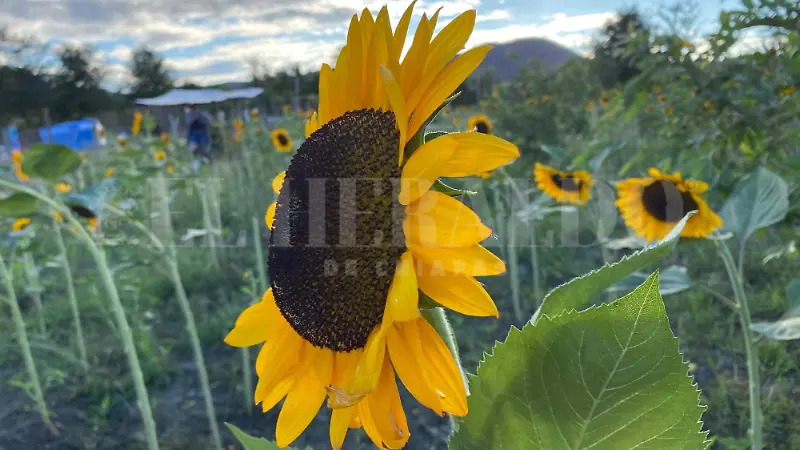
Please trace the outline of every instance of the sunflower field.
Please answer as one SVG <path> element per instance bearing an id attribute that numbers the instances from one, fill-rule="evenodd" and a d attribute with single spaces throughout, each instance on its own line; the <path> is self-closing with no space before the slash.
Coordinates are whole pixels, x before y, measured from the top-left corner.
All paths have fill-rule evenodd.
<path id="1" fill-rule="evenodd" d="M 480 15 L 471 9 L 444 24 L 432 10 L 411 27 L 412 2 L 398 23 L 391 23 L 387 8 L 355 14 L 335 64 L 321 66 L 317 108 L 312 111 L 285 110 L 274 127 L 252 110 L 250 122 L 218 120 L 211 161 L 195 161 L 181 136 L 154 133 L 154 120 L 137 113 L 128 136 L 111 137 L 103 150 L 81 153 L 59 145 L 37 144 L 14 154 L 0 173 L 0 214 L 5 228 L 0 260 L 0 449 L 420 449 L 800 449 L 800 266 L 795 242 L 800 238 L 800 10 L 790 2 L 762 0 L 722 13 L 719 30 L 700 45 L 675 36 L 648 38 L 649 55 L 637 61 L 638 75 L 620 85 L 602 85 L 587 60 L 576 59 L 551 72 L 532 65 L 472 106 L 456 102 L 458 91 L 492 48 L 482 45 L 463 51 Z M 731 51 L 744 32 L 757 27 L 770 31 L 770 49 L 739 54 Z"/>

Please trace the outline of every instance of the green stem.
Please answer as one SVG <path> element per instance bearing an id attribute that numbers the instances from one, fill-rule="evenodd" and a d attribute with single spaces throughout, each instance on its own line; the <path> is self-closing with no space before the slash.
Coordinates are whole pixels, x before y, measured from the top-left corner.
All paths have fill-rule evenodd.
<path id="1" fill-rule="evenodd" d="M 509 264 L 509 280 L 512 296 L 512 301 L 515 317 L 518 323 L 523 320 L 523 314 L 520 297 L 520 289 L 518 271 L 518 265 L 516 247 L 516 227 L 512 216 L 507 223 L 507 230 L 508 234 L 507 245 L 507 256 Z"/>
<path id="2" fill-rule="evenodd" d="M 110 301 L 128 362 L 144 424 L 146 437 L 149 450 L 159 450 L 155 422 L 153 418 L 151 407 L 133 338 L 133 334 L 128 321 L 112 275 L 108 267 L 105 253 L 95 242 L 93 238 L 83 225 L 75 218 L 69 208 L 62 204 L 31 188 L 0 178 L 0 185 L 18 192 L 29 194 L 46 204 L 59 213 L 75 228 L 77 237 L 84 243 L 95 262 Z"/>
<path id="3" fill-rule="evenodd" d="M 532 280 L 534 296 L 534 310 L 537 310 L 543 299 L 541 293 L 541 288 L 539 266 L 537 234 L 536 227 L 537 225 L 535 220 L 532 220 L 529 227 L 531 243 L 530 253 L 531 261 Z"/>
<path id="4" fill-rule="evenodd" d="M 74 282 L 70 266 L 66 248 L 61 230 L 59 221 L 54 218 L 53 225 L 56 235 L 56 239 L 61 257 L 66 284 L 69 302 L 74 324 L 80 360 L 82 366 L 85 372 L 88 371 L 88 358 L 82 328 L 78 304 L 74 286 Z"/>
<path id="5" fill-rule="evenodd" d="M 749 432 L 752 450 L 761 450 L 763 446 L 763 417 L 761 407 L 760 363 L 757 348 L 754 342 L 751 326 L 751 318 L 748 301 L 744 288 L 742 273 L 737 270 L 735 261 L 727 245 L 722 240 L 714 240 L 717 246 L 733 289 L 739 318 L 743 332 L 747 361 L 751 425 Z"/>
<path id="6" fill-rule="evenodd" d="M 220 264 L 217 254 L 215 237 L 213 233 L 214 229 L 211 222 L 211 216 L 209 203 L 208 201 L 207 186 L 203 186 L 198 180 L 197 186 L 200 193 L 200 197 L 202 210 L 204 228 L 207 232 L 205 241 L 207 246 L 211 249 L 213 267 L 218 268 Z"/>
<path id="7" fill-rule="evenodd" d="M 177 253 L 174 243 L 171 239 L 167 244 L 168 253 L 164 259 L 169 267 L 170 274 L 186 324 L 186 329 L 188 333 L 203 394 L 208 422 L 216 450 L 223 450 L 217 422 L 213 399 L 201 345 L 192 309 L 183 285 L 177 260 Z M 163 216 L 163 227 L 171 233 L 172 225 L 170 216 L 167 214 Z M 156 186 L 162 189 L 166 188 L 162 175 L 158 173 Z M 162 191 L 160 195 L 162 202 L 166 202 L 168 198 L 166 192 Z M 165 203 L 162 208 L 168 210 L 169 206 Z"/>
<path id="8" fill-rule="evenodd" d="M 255 247 L 259 286 L 258 289 L 262 292 L 266 291 L 267 287 L 268 287 L 261 240 L 260 226 L 260 222 L 257 217 L 253 217 L 252 220 L 253 231 Z"/>
<path id="9" fill-rule="evenodd" d="M 30 252 L 24 252 L 23 257 L 24 265 L 26 273 L 27 286 L 27 290 L 31 297 L 37 310 L 37 319 L 41 335 L 46 335 L 46 324 L 44 318 L 44 309 L 41 295 L 42 289 L 38 275 L 38 271 L 33 260 L 33 258 Z"/>
<path id="10" fill-rule="evenodd" d="M 16 326 L 20 345 L 27 372 L 33 386 L 33 391 L 36 407 L 45 425 L 49 432 L 56 436 L 59 434 L 57 430 L 50 419 L 50 415 L 45 402 L 41 385 L 31 351 L 30 342 L 29 342 L 23 317 L 18 302 L 11 275 L 5 264 L 4 260 L 0 254 L 0 276 L 3 277 L 11 309 L 14 322 Z"/>

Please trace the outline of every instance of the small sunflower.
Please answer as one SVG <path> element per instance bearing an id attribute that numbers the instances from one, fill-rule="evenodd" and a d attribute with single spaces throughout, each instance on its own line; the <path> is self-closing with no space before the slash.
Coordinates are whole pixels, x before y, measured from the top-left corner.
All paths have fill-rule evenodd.
<path id="1" fill-rule="evenodd" d="M 117 136 L 117 142 L 118 142 L 120 146 L 125 147 L 127 143 L 127 140 L 122 136 Z"/>
<path id="2" fill-rule="evenodd" d="M 610 98 L 609 94 L 604 92 L 605 93 L 601 93 L 600 98 L 599 96 L 598 102 L 601 106 L 605 107 L 608 106 L 609 102 L 610 102 Z"/>
<path id="3" fill-rule="evenodd" d="M 31 178 L 26 174 L 22 171 L 23 153 L 19 150 L 14 150 L 11 155 L 12 157 L 12 161 L 14 169 L 14 172 L 18 179 L 22 181 L 27 181 Z"/>
<path id="4" fill-rule="evenodd" d="M 169 144 L 169 134 L 167 133 L 161 133 L 160 135 L 160 139 L 163 145 L 166 146 Z"/>
<path id="5" fill-rule="evenodd" d="M 657 97 L 657 101 L 660 103 L 662 103 L 666 101 L 666 96 L 662 94 Z"/>
<path id="6" fill-rule="evenodd" d="M 88 224 L 91 231 L 95 233 L 98 232 L 99 228 L 99 222 L 97 218 L 95 217 L 89 217 L 88 220 Z"/>
<path id="7" fill-rule="evenodd" d="M 137 111 L 134 115 L 133 121 L 131 129 L 131 134 L 135 136 L 139 134 L 141 130 L 143 119 L 143 113 Z"/>
<path id="8" fill-rule="evenodd" d="M 585 104 L 584 109 L 589 112 L 594 111 L 595 107 L 595 103 L 591 101 Z"/>
<path id="9" fill-rule="evenodd" d="M 791 86 L 785 88 L 781 90 L 780 95 L 782 97 L 787 97 L 792 95 L 796 90 L 795 86 Z"/>
<path id="10" fill-rule="evenodd" d="M 166 164 L 165 167 L 166 172 L 170 174 L 172 174 L 174 173 L 174 169 L 172 165 L 170 164 Z"/>
<path id="11" fill-rule="evenodd" d="M 57 192 L 63 194 L 65 194 L 71 192 L 72 188 L 70 184 L 63 182 L 58 182 L 55 187 Z"/>
<path id="12" fill-rule="evenodd" d="M 480 114 L 472 116 L 468 120 L 468 125 L 467 127 L 469 131 L 475 131 L 479 133 L 486 134 L 491 134 L 493 126 L 492 123 L 487 116 Z"/>
<path id="13" fill-rule="evenodd" d="M 114 169 L 112 168 L 107 168 L 105 172 L 105 176 L 106 178 L 110 178 L 114 176 Z"/>
<path id="14" fill-rule="evenodd" d="M 585 171 L 561 171 L 536 162 L 534 170 L 534 177 L 539 189 L 558 202 L 576 204 L 586 204 L 591 197 L 591 189 L 593 182 L 591 175 Z"/>
<path id="15" fill-rule="evenodd" d="M 439 177 L 467 177 L 497 169 L 520 156 L 517 147 L 494 136 L 471 132 L 450 133 L 416 147 L 407 145 L 455 89 L 477 68 L 490 48 L 479 45 L 457 56 L 471 35 L 477 17 L 474 10 L 463 13 L 432 37 L 438 16 L 422 16 L 408 51 L 401 59 L 413 8 L 413 2 L 393 30 L 386 6 L 374 17 L 367 9 L 352 18 L 346 42 L 334 67 L 324 64 L 320 72 L 318 113 L 306 124 L 306 139 L 296 152 L 285 174 L 277 176 L 273 186 L 280 193 L 264 219 L 272 230 L 269 247 L 269 277 L 271 285 L 259 303 L 244 310 L 225 342 L 242 348 L 265 342 L 257 358 L 255 400 L 268 412 L 285 397 L 277 422 L 276 439 L 279 448 L 289 445 L 309 425 L 324 402 L 331 408 L 330 439 L 333 449 L 341 449 L 348 429 L 362 427 L 377 447 L 399 449 L 409 440 L 409 430 L 394 374 L 420 403 L 440 414 L 466 415 L 466 389 L 455 359 L 438 333 L 423 317 L 419 308 L 419 290 L 443 306 L 474 317 L 499 315 L 491 298 L 475 277 L 504 273 L 505 264 L 479 244 L 492 233 L 471 209 L 454 198 L 430 189 Z M 399 179 L 399 193 L 392 188 Z"/>
<path id="16" fill-rule="evenodd" d="M 27 218 L 19 218 L 14 221 L 12 225 L 12 231 L 17 232 L 19 232 L 25 229 L 31 224 L 31 220 L 30 219 L 26 217 Z"/>
<path id="17" fill-rule="evenodd" d="M 278 152 L 291 152 L 293 149 L 293 142 L 286 129 L 283 128 L 279 128 L 272 131 L 271 136 L 273 144 Z"/>
<path id="18" fill-rule="evenodd" d="M 156 161 L 162 161 L 166 159 L 166 152 L 159 150 L 154 153 L 154 157 Z"/>
<path id="19" fill-rule="evenodd" d="M 658 93 L 662 90 L 661 89 L 660 85 L 656 84 L 654 84 L 653 86 L 652 84 L 651 91 L 654 93 Z"/>
<path id="20" fill-rule="evenodd" d="M 672 106 L 669 106 L 665 108 L 665 111 L 664 111 L 667 116 L 671 116 L 673 114 L 674 110 Z"/>
<path id="21" fill-rule="evenodd" d="M 680 236 L 691 238 L 707 237 L 713 231 L 722 226 L 722 220 L 708 205 L 701 196 L 708 188 L 708 184 L 701 181 L 682 179 L 680 173 L 666 174 L 654 168 L 649 168 L 649 177 L 627 179 L 617 184 L 618 198 L 616 203 L 622 214 L 625 224 L 637 234 L 650 241 L 664 238 L 683 217 L 691 211 L 698 211 L 687 222 Z"/>
<path id="22" fill-rule="evenodd" d="M 553 98 L 553 96 L 548 94 L 549 95 L 543 95 L 542 98 L 543 101 L 548 102 L 552 100 Z"/>
<path id="23" fill-rule="evenodd" d="M 534 104 L 532 105 L 538 104 L 539 100 L 535 97 L 532 97 L 527 99 L 527 104 Z"/>
<path id="24" fill-rule="evenodd" d="M 53 211 L 52 214 L 53 218 L 58 222 L 62 223 L 64 222 L 64 218 L 63 215 L 56 211 Z"/>

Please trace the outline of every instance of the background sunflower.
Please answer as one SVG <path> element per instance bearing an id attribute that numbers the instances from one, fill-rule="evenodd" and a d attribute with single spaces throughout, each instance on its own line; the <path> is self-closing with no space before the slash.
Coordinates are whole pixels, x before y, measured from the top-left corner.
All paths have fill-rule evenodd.
<path id="1" fill-rule="evenodd" d="M 289 152 L 293 150 L 293 143 L 291 139 L 287 130 L 283 128 L 279 128 L 272 131 L 271 138 L 276 150 L 280 152 Z"/>
<path id="2" fill-rule="evenodd" d="M 558 202 L 576 204 L 586 204 L 591 197 L 591 189 L 593 182 L 591 175 L 585 171 L 561 171 L 537 162 L 534 169 L 534 177 L 539 189 Z"/>
<path id="3" fill-rule="evenodd" d="M 474 131 L 485 134 L 491 134 L 493 127 L 492 123 L 489 118 L 485 115 L 481 114 L 471 116 L 468 120 L 468 125 L 467 127 L 469 131 Z"/>
<path id="4" fill-rule="evenodd" d="M 617 204 L 626 225 L 636 233 L 649 241 L 661 239 L 667 235 L 678 221 L 691 211 L 698 211 L 688 221 L 681 234 L 682 237 L 698 238 L 707 237 L 716 229 L 722 226 L 722 220 L 709 206 L 701 195 L 709 188 L 707 183 L 694 180 L 683 180 L 679 172 L 671 174 L 663 173 L 654 168 L 649 168 L 649 177 L 625 179 L 617 184 L 618 196 Z"/>

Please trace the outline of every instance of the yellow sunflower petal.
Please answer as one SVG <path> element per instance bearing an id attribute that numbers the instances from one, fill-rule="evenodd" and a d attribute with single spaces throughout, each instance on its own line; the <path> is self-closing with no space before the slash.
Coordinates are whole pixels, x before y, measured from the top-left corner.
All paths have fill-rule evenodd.
<path id="1" fill-rule="evenodd" d="M 418 302 L 418 293 L 417 276 L 414 267 L 414 262 L 411 252 L 407 251 L 401 256 L 400 261 L 395 270 L 395 274 L 388 293 L 387 300 L 387 308 L 390 309 L 392 319 L 398 321 L 404 321 L 416 319 L 419 315 Z"/>
<path id="2" fill-rule="evenodd" d="M 407 8 L 401 18 L 394 33 L 392 46 L 390 56 L 390 60 L 399 61 L 404 47 L 407 34 L 413 10 L 417 0 L 414 0 Z"/>
<path id="3" fill-rule="evenodd" d="M 520 154 L 518 147 L 498 137 L 474 132 L 449 133 L 446 137 L 451 138 L 457 143 L 458 149 L 449 160 L 442 170 L 441 176 L 448 177 L 463 177 L 476 175 L 483 172 L 494 170 L 518 158 Z M 439 137 L 430 143 L 436 142 L 443 137 Z"/>
<path id="4" fill-rule="evenodd" d="M 390 70 L 383 66 L 380 69 L 380 74 L 382 78 L 385 89 L 387 93 L 389 102 L 394 113 L 400 135 L 399 165 L 403 163 L 404 157 L 404 150 L 407 139 L 407 135 L 408 117 L 402 92 L 400 87 Z"/>
<path id="5" fill-rule="evenodd" d="M 403 228 L 406 238 L 416 245 L 436 247 L 454 247 L 469 246 L 480 242 L 489 237 L 493 231 L 482 223 L 478 215 L 465 205 L 457 200 L 445 194 L 429 190 L 418 199 L 407 206 Z"/>
<path id="6" fill-rule="evenodd" d="M 458 143 L 447 134 L 424 144 L 416 150 L 403 167 L 402 171 L 401 190 L 398 201 L 405 206 L 416 200 L 424 194 L 442 174 L 448 162 L 454 157 L 454 153 L 458 150 Z"/>
<path id="7" fill-rule="evenodd" d="M 326 123 L 332 118 L 331 113 L 332 108 L 331 103 L 334 99 L 334 92 L 336 88 L 333 84 L 333 69 L 326 63 L 324 63 L 321 68 L 320 72 L 319 91 L 318 99 L 319 98 L 318 112 L 319 122 Z"/>
<path id="8" fill-rule="evenodd" d="M 269 206 L 265 215 L 265 224 L 271 231 L 274 227 L 275 213 L 276 211 L 277 203 L 273 201 Z"/>
<path id="9" fill-rule="evenodd" d="M 266 413 L 276 406 L 281 400 L 286 397 L 294 383 L 294 378 L 290 377 L 286 377 L 277 382 L 268 382 L 265 378 L 260 378 L 255 391 L 260 393 L 259 399 L 256 400 L 256 404 L 261 403 L 262 407 L 262 412 Z"/>
<path id="10" fill-rule="evenodd" d="M 404 412 L 399 402 L 399 393 L 391 363 L 387 360 L 383 365 L 377 390 L 368 396 L 369 413 L 381 442 L 388 448 L 393 449 L 402 448 L 408 440 L 409 436 L 408 426 Z"/>
<path id="11" fill-rule="evenodd" d="M 426 375 L 419 367 L 424 362 L 419 359 L 423 357 L 422 344 L 416 327 L 396 325 L 387 333 L 387 346 L 392 365 L 406 388 L 414 397 L 417 401 L 437 414 L 442 415 L 441 399 L 427 382 Z"/>
<path id="12" fill-rule="evenodd" d="M 467 247 L 450 248 L 413 246 L 411 248 L 415 260 L 420 260 L 437 270 L 470 276 L 486 276 L 497 275 L 505 272 L 505 263 L 491 252 L 478 244 Z"/>
<path id="13" fill-rule="evenodd" d="M 423 94 L 427 91 L 433 81 L 447 64 L 454 58 L 459 51 L 463 49 L 474 28 L 476 17 L 476 10 L 470 10 L 461 14 L 450 22 L 431 42 L 423 75 L 414 88 L 408 102 L 408 108 L 413 111 L 416 107 Z"/>
<path id="14" fill-rule="evenodd" d="M 330 423 L 330 439 L 331 445 L 334 450 L 339 450 L 342 448 L 344 440 L 350 424 L 356 411 L 356 406 L 352 406 L 340 409 L 336 409 L 332 411 Z"/>
<path id="15" fill-rule="evenodd" d="M 272 182 L 272 188 L 275 194 L 279 194 L 284 182 L 286 175 L 286 171 L 283 171 L 278 174 L 275 177 Z"/>
<path id="16" fill-rule="evenodd" d="M 421 339 L 424 344 L 423 348 L 429 368 L 427 372 L 430 381 L 437 389 L 442 397 L 441 402 L 446 412 L 458 416 L 466 416 L 468 409 L 464 379 L 449 349 L 433 327 L 423 319 L 419 319 L 414 322 L 419 329 Z"/>
<path id="17" fill-rule="evenodd" d="M 409 129 L 409 135 L 414 136 L 431 114 L 439 108 L 442 104 L 481 63 L 490 49 L 490 46 L 481 46 L 469 50 L 447 65 L 436 77 L 428 90 L 421 98 L 414 112 Z"/>
<path id="18" fill-rule="evenodd" d="M 445 307 L 461 314 L 472 316 L 488 316 L 499 317 L 499 312 L 494 302 L 483 286 L 472 277 L 440 271 L 435 271 L 431 267 L 422 265 L 417 273 L 419 288 L 433 300 Z"/>
<path id="19" fill-rule="evenodd" d="M 279 415 L 276 428 L 276 444 L 282 448 L 288 446 L 304 431 L 315 417 L 327 394 L 325 387 L 330 383 L 333 361 L 333 354 L 330 350 L 314 348 L 308 342 L 303 352 L 307 352 L 306 359 L 308 367 L 300 373 L 300 377 L 296 380 L 287 395 Z"/>
<path id="20" fill-rule="evenodd" d="M 412 43 L 401 64 L 402 77 L 400 81 L 403 89 L 404 98 L 409 98 L 424 68 L 425 61 L 427 56 L 433 29 L 426 14 L 423 15 L 417 27 Z"/>

